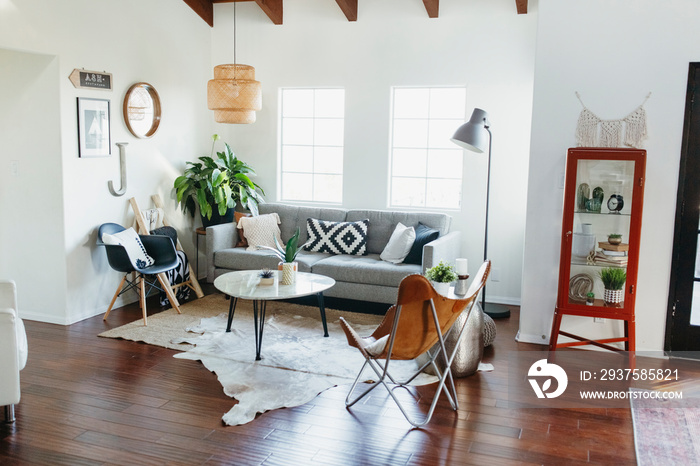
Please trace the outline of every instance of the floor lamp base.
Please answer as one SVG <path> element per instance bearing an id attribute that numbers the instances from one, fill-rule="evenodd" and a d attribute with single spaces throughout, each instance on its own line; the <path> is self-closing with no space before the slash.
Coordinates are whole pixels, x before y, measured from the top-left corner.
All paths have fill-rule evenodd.
<path id="1" fill-rule="evenodd" d="M 499 304 L 486 302 L 483 310 L 485 314 L 489 316 L 494 319 L 502 318 L 506 318 L 510 317 L 510 310 L 506 306 Z"/>

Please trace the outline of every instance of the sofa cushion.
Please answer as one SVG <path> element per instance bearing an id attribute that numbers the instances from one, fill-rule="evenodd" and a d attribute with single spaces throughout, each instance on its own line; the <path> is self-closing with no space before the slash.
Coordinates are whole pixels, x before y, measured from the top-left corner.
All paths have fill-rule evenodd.
<path id="1" fill-rule="evenodd" d="M 388 243 L 380 255 L 382 260 L 396 264 L 404 262 L 405 259 L 411 250 L 416 238 L 416 234 L 413 227 L 407 227 L 400 223 L 398 223 Z"/>
<path id="2" fill-rule="evenodd" d="M 402 279 L 408 275 L 421 272 L 421 266 L 410 264 L 393 264 L 381 260 L 378 254 L 370 254 L 365 256 L 336 255 L 325 258 L 314 264 L 312 268 L 313 272 L 331 277 L 337 281 L 397 287 Z M 356 299 L 363 299 L 359 295 Z"/>
<path id="3" fill-rule="evenodd" d="M 251 251 L 241 248 L 231 248 L 218 251 L 214 254 L 214 263 L 215 267 L 235 270 L 259 270 L 265 268 L 276 270 L 280 259 L 269 251 L 259 250 Z M 297 255 L 296 260 L 299 264 L 298 270 L 302 272 L 311 272 L 313 265 L 323 259 L 331 256 L 328 254 L 308 252 L 302 251 Z"/>
<path id="4" fill-rule="evenodd" d="M 411 226 L 415 228 L 421 223 L 438 230 L 441 237 L 449 232 L 451 223 L 451 216 L 444 214 L 420 212 L 408 212 L 369 210 L 349 210 L 345 220 L 350 222 L 365 219 L 370 219 L 367 242 L 368 253 L 373 254 L 380 254 L 388 242 L 396 226 L 399 222 L 406 226 Z"/>
<path id="5" fill-rule="evenodd" d="M 263 246 L 275 248 L 277 242 L 281 243 L 280 230 L 278 226 L 280 219 L 277 213 L 272 213 L 253 217 L 242 217 L 239 221 L 238 225 L 243 231 L 248 244 L 248 250 L 253 251 L 259 246 Z"/>
<path id="6" fill-rule="evenodd" d="M 424 245 L 438 238 L 440 233 L 438 230 L 429 227 L 420 222 L 415 231 L 415 240 L 408 255 L 404 258 L 404 263 L 422 265 L 423 247 Z"/>
<path id="7" fill-rule="evenodd" d="M 237 225 L 238 232 L 238 236 L 239 240 L 235 245 L 235 247 L 247 247 L 249 246 L 244 234 L 244 232 L 240 224 L 240 219 L 244 217 L 249 217 L 252 215 L 248 213 L 239 212 L 235 211 L 234 214 L 234 220 Z"/>
<path id="8" fill-rule="evenodd" d="M 369 222 L 367 219 L 355 222 L 335 222 L 309 218 L 307 221 L 307 230 L 309 242 L 304 249 L 308 251 L 321 252 L 334 254 L 365 255 L 367 251 L 366 247 L 368 226 Z"/>
<path id="9" fill-rule="evenodd" d="M 345 221 L 346 214 L 346 210 L 334 208 L 304 207 L 283 204 L 271 203 L 259 204 L 259 210 L 260 214 L 275 213 L 279 215 L 281 222 L 280 228 L 282 238 L 285 243 L 295 232 L 298 227 L 300 229 L 299 244 L 304 244 L 308 239 L 306 222 L 308 218 L 317 218 L 330 221 Z"/>

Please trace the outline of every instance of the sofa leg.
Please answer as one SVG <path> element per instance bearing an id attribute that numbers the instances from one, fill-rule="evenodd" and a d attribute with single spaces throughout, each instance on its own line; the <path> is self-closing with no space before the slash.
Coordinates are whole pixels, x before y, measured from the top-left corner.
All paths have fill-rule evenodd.
<path id="1" fill-rule="evenodd" d="M 11 423 L 15 422 L 15 418 L 14 405 L 12 404 L 10 405 L 4 406 L 5 419 L 4 422 L 7 423 Z"/>

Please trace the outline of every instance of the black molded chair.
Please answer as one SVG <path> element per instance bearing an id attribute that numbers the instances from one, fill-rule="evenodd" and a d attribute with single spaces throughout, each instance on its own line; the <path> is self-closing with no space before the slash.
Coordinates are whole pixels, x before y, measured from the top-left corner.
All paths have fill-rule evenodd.
<path id="1" fill-rule="evenodd" d="M 113 234 L 126 230 L 123 226 L 113 223 L 105 223 L 98 228 L 97 245 L 105 248 L 110 266 L 115 270 L 124 274 L 115 294 L 103 319 L 106 320 L 118 296 L 132 289 L 137 290 L 140 296 L 140 305 L 143 313 L 144 325 L 147 325 L 146 297 L 153 288 L 165 292 L 172 306 L 180 313 L 179 304 L 167 279 L 166 272 L 177 267 L 178 259 L 174 245 L 170 237 L 161 235 L 139 235 L 148 255 L 154 259 L 154 264 L 148 267 L 140 268 L 133 266 L 124 247 L 120 245 L 107 245 L 102 240 L 103 233 Z M 132 273 L 136 273 L 133 281 L 127 277 Z"/>

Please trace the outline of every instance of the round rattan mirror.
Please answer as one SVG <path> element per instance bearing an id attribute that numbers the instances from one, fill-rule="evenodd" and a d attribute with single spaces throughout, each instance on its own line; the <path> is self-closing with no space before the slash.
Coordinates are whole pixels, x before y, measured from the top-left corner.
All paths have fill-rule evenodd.
<path id="1" fill-rule="evenodd" d="M 128 129 L 132 134 L 138 138 L 150 138 L 157 132 L 161 118 L 161 106 L 158 94 L 154 88 L 149 83 L 141 82 L 131 86 L 126 93 L 123 105 L 123 116 Z"/>

